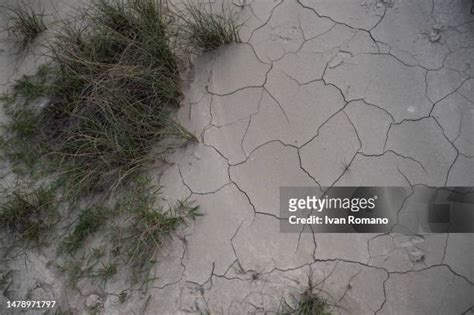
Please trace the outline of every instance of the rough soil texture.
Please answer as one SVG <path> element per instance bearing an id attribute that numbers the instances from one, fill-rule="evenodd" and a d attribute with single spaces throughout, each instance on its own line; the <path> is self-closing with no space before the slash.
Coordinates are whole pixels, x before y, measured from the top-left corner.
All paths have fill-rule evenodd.
<path id="1" fill-rule="evenodd" d="M 195 58 L 178 119 L 201 140 L 175 153 L 169 158 L 175 163 L 158 175 L 166 199 L 171 202 L 185 197 L 195 200 L 205 215 L 179 234 L 161 255 L 154 269 L 156 279 L 146 294 L 138 293 L 124 305 L 120 304 L 113 286 L 102 290 L 104 314 L 128 314 L 132 311 L 149 314 L 176 314 L 208 312 L 212 314 L 241 314 L 277 311 L 281 300 L 303 292 L 309 275 L 318 284 L 322 295 L 338 307 L 333 312 L 344 314 L 472 314 L 474 292 L 474 239 L 472 234 L 420 234 L 403 221 L 403 213 L 416 206 L 409 194 L 399 210 L 399 234 L 286 234 L 279 231 L 279 186 L 339 185 L 408 186 L 415 190 L 430 186 L 474 186 L 474 15 L 470 14 L 471 0 L 302 0 L 274 1 L 242 0 L 225 3 L 237 11 L 244 24 L 241 33 L 243 43 L 230 45 Z M 58 283 L 50 285 L 53 295 L 81 310 L 80 303 L 93 291 L 83 292 L 81 297 L 65 297 Z M 8 55 L 1 55 L 2 84 L 10 79 Z M 48 283 L 48 275 L 29 270 L 30 275 Z M 48 258 L 28 257 L 39 265 Z"/>

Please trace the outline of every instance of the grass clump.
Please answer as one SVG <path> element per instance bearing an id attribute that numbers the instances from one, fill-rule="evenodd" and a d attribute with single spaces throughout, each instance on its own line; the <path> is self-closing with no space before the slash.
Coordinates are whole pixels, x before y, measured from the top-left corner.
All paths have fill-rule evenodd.
<path id="1" fill-rule="evenodd" d="M 79 281 L 85 278 L 88 278 L 94 280 L 98 280 L 104 283 L 105 282 L 110 279 L 118 273 L 118 264 L 114 262 L 107 260 L 106 254 L 104 248 L 91 248 L 89 251 L 85 251 L 81 256 L 66 260 L 60 263 L 55 264 L 59 271 L 64 273 L 70 285 L 76 286 Z M 96 254 L 100 251 L 100 255 Z"/>
<path id="2" fill-rule="evenodd" d="M 46 79 L 47 68 L 42 65 L 35 76 L 24 76 L 16 82 L 13 88 L 13 92 L 3 96 L 4 110 L 10 120 L 3 126 L 2 135 L 0 138 L 0 146 L 5 156 L 17 166 L 15 169 L 16 173 L 23 174 L 27 173 L 33 169 L 35 165 L 46 163 L 43 158 L 40 161 L 40 157 L 46 155 L 50 149 L 43 132 L 41 108 L 39 108 L 38 103 L 31 103 L 34 100 L 40 101 L 41 96 L 44 95 L 44 83 Z"/>
<path id="3" fill-rule="evenodd" d="M 22 138 L 30 140 L 23 147 L 29 147 L 29 143 L 41 144 L 42 153 L 57 162 L 56 167 L 67 180 L 67 193 L 78 196 L 112 191 L 124 182 L 143 171 L 147 163 L 155 160 L 148 154 L 153 150 L 158 157 L 172 149 L 193 136 L 177 124 L 172 117 L 173 110 L 178 106 L 181 95 L 177 60 L 170 46 L 170 41 L 167 35 L 167 23 L 157 2 L 153 0 L 97 0 L 83 18 L 86 25 L 67 24 L 51 44 L 51 63 L 43 67 L 36 76 L 25 77 L 16 83 L 14 90 L 16 99 L 30 100 L 48 99 L 39 112 L 31 111 L 29 107 L 24 105 L 14 107 L 10 114 L 12 121 L 6 128 L 16 136 L 10 138 L 21 138 L 17 126 L 20 121 L 29 127 L 27 131 L 37 136 Z M 11 150 L 15 158 L 20 158 L 22 154 L 16 154 L 22 146 L 14 145 Z"/>
<path id="4" fill-rule="evenodd" d="M 305 315 L 331 315 L 327 302 L 316 294 L 310 290 L 306 290 L 302 295 L 297 309 L 296 310 L 296 314 Z"/>
<path id="5" fill-rule="evenodd" d="M 198 214 L 198 207 L 185 202 L 180 202 L 175 207 L 163 212 L 163 209 L 153 210 L 146 210 L 139 212 L 135 218 L 135 223 L 130 226 L 125 237 L 130 237 L 134 238 L 134 245 L 128 248 L 129 261 L 132 263 L 136 270 L 143 270 L 147 263 L 152 261 L 153 254 L 158 247 L 162 245 L 164 238 L 181 225 L 185 223 L 186 219 L 194 219 Z"/>
<path id="6" fill-rule="evenodd" d="M 10 38 L 11 38 L 14 45 L 17 46 L 20 52 L 25 51 L 39 34 L 47 29 L 47 28 L 43 20 L 43 14 L 34 12 L 34 10 L 23 2 L 20 2 L 14 7 L 1 6 L 6 15 L 8 25 L 6 29 Z"/>
<path id="7" fill-rule="evenodd" d="M 282 310 L 277 313 L 287 315 L 291 314 L 304 315 L 331 315 L 331 305 L 323 298 L 319 295 L 314 285 L 310 278 L 308 281 L 308 286 L 300 295 L 296 302 L 291 304 L 286 301 L 283 302 L 282 306 Z"/>
<path id="8" fill-rule="evenodd" d="M 234 14 L 230 11 L 223 9 L 223 14 L 216 14 L 201 5 L 189 2 L 185 4 L 184 9 L 178 15 L 181 22 L 181 33 L 187 43 L 196 49 L 205 51 L 215 49 L 223 45 L 235 42 L 240 42 L 239 32 L 240 26 L 236 21 Z"/>
<path id="9" fill-rule="evenodd" d="M 199 215 L 198 207 L 187 201 L 179 201 L 173 207 L 165 208 L 155 205 L 160 192 L 152 186 L 147 179 L 127 184 L 127 192 L 123 192 L 109 207 L 93 207 L 87 208 L 80 213 L 78 220 L 71 232 L 61 244 L 60 251 L 67 253 L 63 262 L 58 265 L 59 269 L 64 272 L 69 280 L 70 284 L 74 285 L 82 278 L 98 279 L 104 281 L 111 279 L 120 270 L 130 270 L 130 279 L 134 284 L 147 279 L 150 268 L 154 262 L 153 257 L 157 251 L 174 231 Z M 87 238 L 95 247 L 85 250 L 81 250 Z M 102 227 L 105 233 L 101 234 L 97 233 Z M 97 237 L 93 238 L 95 232 Z"/>
<path id="10" fill-rule="evenodd" d="M 13 234 L 15 238 L 20 238 L 30 243 L 40 244 L 44 234 L 50 231 L 57 221 L 58 217 L 57 209 L 58 205 L 55 199 L 54 190 L 48 187 L 41 186 L 37 188 L 30 189 L 26 187 L 19 186 L 12 189 L 2 192 L 0 198 L 0 226 L 3 230 Z"/>
<path id="11" fill-rule="evenodd" d="M 171 111 L 178 105 L 180 96 L 179 76 L 175 57 L 169 46 L 165 25 L 159 6 L 152 0 L 109 1 L 98 0 L 88 18 L 91 23 L 86 30 L 72 27 L 67 29 L 62 37 L 58 37 L 53 50 L 53 59 L 58 67 L 54 69 L 56 81 L 50 90 L 49 98 L 58 100 L 54 105 L 46 109 L 48 118 L 53 122 L 61 121 L 60 128 L 52 131 L 49 141 L 55 144 L 54 153 L 62 162 L 62 167 L 74 185 L 70 190 L 92 193 L 118 187 L 122 182 L 143 171 L 145 164 L 153 159 L 148 156 L 152 148 L 160 153 L 166 153 L 173 145 L 162 143 L 172 138 L 191 139 L 191 135 L 178 125 L 171 117 Z"/>
<path id="12" fill-rule="evenodd" d="M 187 201 L 178 201 L 172 208 L 166 209 L 153 207 L 156 198 L 156 194 L 142 195 L 140 205 L 127 221 L 131 222 L 126 226 L 116 226 L 114 236 L 112 242 L 116 246 L 112 249 L 115 255 L 124 255 L 125 259 L 124 263 L 132 268 L 135 277 L 137 278 L 141 275 L 145 275 L 154 262 L 153 257 L 156 251 L 163 243 L 168 236 L 180 226 L 184 224 L 189 220 L 201 215 L 198 211 L 198 207 Z"/>
<path id="13" fill-rule="evenodd" d="M 78 222 L 75 226 L 72 232 L 62 243 L 60 247 L 61 250 L 69 254 L 73 254 L 82 247 L 85 240 L 91 235 L 98 231 L 99 228 L 103 226 L 107 219 L 107 213 L 105 208 L 96 206 L 96 207 L 87 208 L 82 211 L 79 216 Z"/>
<path id="14" fill-rule="evenodd" d="M 6 112 L 9 116 L 8 129 L 0 140 L 0 145 L 5 156 L 16 165 L 15 172 L 19 174 L 24 174 L 30 172 L 33 167 L 37 165 L 39 156 L 43 154 L 47 153 L 47 147 L 40 134 L 38 131 L 41 127 L 36 112 L 30 108 L 21 106 L 23 107 L 6 108 Z"/>

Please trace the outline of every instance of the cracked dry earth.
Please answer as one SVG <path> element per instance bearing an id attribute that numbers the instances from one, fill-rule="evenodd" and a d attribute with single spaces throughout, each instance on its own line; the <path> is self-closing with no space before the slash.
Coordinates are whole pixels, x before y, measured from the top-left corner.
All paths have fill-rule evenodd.
<path id="1" fill-rule="evenodd" d="M 414 192 L 433 186 L 474 186 L 474 15 L 469 14 L 471 1 L 394 0 L 390 1 L 329 0 L 313 1 L 255 1 L 234 2 L 244 23 L 241 33 L 243 43 L 229 46 L 195 60 L 184 106 L 178 114 L 179 120 L 199 138 L 200 142 L 176 153 L 172 159 L 175 163 L 160 176 L 169 200 L 185 197 L 196 200 L 205 214 L 175 242 L 174 251 L 155 267 L 158 277 L 148 308 L 150 313 L 167 314 L 206 311 L 218 314 L 239 314 L 277 310 L 281 300 L 302 292 L 310 274 L 321 289 L 321 294 L 338 307 L 334 313 L 368 314 L 460 314 L 473 312 L 473 234 L 416 234 L 403 212 L 415 211 Z M 279 186 L 339 185 L 407 186 L 407 196 L 399 208 L 397 234 L 343 234 L 279 233 Z"/>
<path id="2" fill-rule="evenodd" d="M 403 214 L 416 209 L 415 192 L 434 186 L 474 186 L 474 15 L 469 14 L 471 0 L 337 0 L 299 1 L 249 0 L 224 3 L 236 10 L 244 24 L 241 30 L 242 42 L 195 58 L 185 93 L 185 100 L 177 116 L 181 123 L 198 137 L 199 142 L 175 152 L 170 158 L 174 163 L 159 174 L 164 198 L 171 202 L 183 198 L 195 200 L 204 214 L 172 240 L 172 244 L 161 253 L 153 272 L 156 279 L 149 290 L 142 311 L 148 314 L 179 314 L 184 313 L 241 314 L 277 311 L 282 299 L 290 299 L 305 290 L 309 276 L 317 284 L 321 295 L 337 306 L 333 313 L 350 314 L 473 314 L 474 255 L 473 234 L 419 234 Z M 280 233 L 279 210 L 279 186 L 405 186 L 409 188 L 403 203 L 399 205 L 398 224 L 393 234 Z M 126 314 L 138 308 L 114 307 L 113 298 L 105 301 L 105 312 Z"/>

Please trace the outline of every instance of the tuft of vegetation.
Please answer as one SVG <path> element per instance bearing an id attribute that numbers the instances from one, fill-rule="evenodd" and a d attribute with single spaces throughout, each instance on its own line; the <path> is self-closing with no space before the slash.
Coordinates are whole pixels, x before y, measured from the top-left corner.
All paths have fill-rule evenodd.
<path id="1" fill-rule="evenodd" d="M 91 235 L 98 231 L 99 228 L 103 226 L 107 219 L 107 209 L 99 206 L 95 206 L 82 210 L 79 216 L 79 220 L 71 234 L 67 236 L 60 246 L 61 250 L 69 254 L 73 254 L 82 247 L 85 240 Z"/>
<path id="2" fill-rule="evenodd" d="M 216 14 L 201 5 L 189 2 L 187 2 L 182 10 L 178 15 L 180 22 L 180 32 L 186 42 L 196 49 L 205 51 L 215 49 L 223 45 L 235 42 L 240 42 L 239 31 L 241 25 L 237 24 L 234 14 L 230 11 L 223 9 L 223 14 Z"/>
<path id="3" fill-rule="evenodd" d="M 327 301 L 323 299 L 313 292 L 307 289 L 302 295 L 297 310 L 297 314 L 306 315 L 330 315 L 329 307 Z"/>
<path id="4" fill-rule="evenodd" d="M 314 285 L 310 278 L 308 281 L 308 287 L 300 295 L 295 305 L 291 305 L 286 301 L 283 302 L 281 309 L 278 313 L 284 315 L 290 314 L 305 315 L 331 315 L 331 305 L 323 298 L 319 295 Z"/>
<path id="5" fill-rule="evenodd" d="M 69 254 L 62 263 L 58 265 L 59 269 L 65 273 L 69 281 L 73 286 L 81 279 L 85 278 L 98 279 L 104 281 L 111 279 L 121 269 L 131 270 L 131 277 L 132 283 L 146 279 L 153 264 L 153 256 L 168 238 L 173 231 L 186 224 L 200 214 L 197 207 L 188 201 L 179 201 L 172 207 L 165 209 L 155 205 L 160 193 L 146 179 L 127 186 L 127 193 L 122 193 L 119 199 L 115 200 L 113 204 L 102 208 L 95 207 L 87 208 L 81 212 L 77 223 L 70 234 L 61 244 L 60 249 Z M 93 239 L 97 247 L 79 251 L 83 246 L 85 240 L 93 235 L 101 227 L 107 230 L 102 240 Z M 110 219 L 111 215 L 116 216 Z"/>
<path id="6" fill-rule="evenodd" d="M 103 265 L 97 270 L 97 274 L 95 276 L 100 278 L 103 281 L 109 280 L 110 279 L 118 273 L 117 265 L 112 263 L 113 264 L 109 264 Z"/>
<path id="7" fill-rule="evenodd" d="M 198 211 L 199 207 L 188 201 L 179 201 L 172 207 L 168 209 L 158 208 L 154 207 L 156 194 L 146 194 L 141 197 L 137 208 L 128 220 L 130 222 L 127 226 L 120 225 L 116 226 L 112 242 L 114 245 L 113 251 L 114 255 L 124 255 L 126 258 L 124 263 L 132 268 L 137 279 L 141 275 L 145 275 L 154 262 L 153 257 L 156 251 L 163 243 L 168 236 L 180 226 L 190 220 L 194 220 L 196 217 L 201 215 Z"/>
<path id="8" fill-rule="evenodd" d="M 29 243 L 33 243 L 37 245 L 41 244 L 44 234 L 48 232 L 54 226 L 58 219 L 57 209 L 58 205 L 55 199 L 54 189 L 42 186 L 31 189 L 20 184 L 16 187 L 3 191 L 0 196 L 0 228 L 13 234 L 16 238 L 20 238 Z"/>
<path id="9" fill-rule="evenodd" d="M 49 147 L 42 130 L 41 108 L 40 103 L 46 100 L 41 98 L 45 92 L 44 85 L 47 74 L 47 70 L 46 66 L 41 66 L 38 70 L 36 75 L 32 76 L 24 76 L 15 82 L 12 93 L 3 96 L 4 110 L 9 119 L 8 123 L 4 124 L 0 139 L 0 148 L 5 156 L 16 166 L 14 170 L 19 174 L 30 174 L 36 165 L 44 165 L 47 161 L 41 157 L 45 156 L 49 151 Z"/>
<path id="10" fill-rule="evenodd" d="M 47 28 L 43 20 L 43 13 L 35 13 L 32 8 L 20 1 L 16 6 L 12 7 L 3 6 L 2 9 L 6 15 L 8 25 L 6 29 L 12 42 L 18 49 L 21 52 L 27 49 L 34 40 L 39 34 L 47 29 Z"/>
<path id="11" fill-rule="evenodd" d="M 35 149 L 36 157 L 46 156 L 56 162 L 55 169 L 60 169 L 60 175 L 66 178 L 66 192 L 75 197 L 113 191 L 124 182 L 142 172 L 148 164 L 182 143 L 181 139 L 188 140 L 195 138 L 172 119 L 173 110 L 178 106 L 181 95 L 177 60 L 170 46 L 170 41 L 167 35 L 167 23 L 157 2 L 153 0 L 97 0 L 83 18 L 87 25 L 66 24 L 60 33 L 51 44 L 51 63 L 42 67 L 36 75 L 22 78 L 14 87 L 15 100 L 25 100 L 26 103 L 17 103 L 8 111 L 13 120 L 6 126 L 8 138 L 4 142 L 9 155 L 30 165 L 31 150 Z M 45 103 L 39 110 L 32 105 L 39 101 Z M 148 154 L 153 150 L 155 157 Z"/>

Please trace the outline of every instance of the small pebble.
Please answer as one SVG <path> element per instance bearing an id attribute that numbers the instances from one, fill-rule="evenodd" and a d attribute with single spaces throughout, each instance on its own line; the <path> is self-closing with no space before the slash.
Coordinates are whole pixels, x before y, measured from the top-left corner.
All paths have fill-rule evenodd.
<path id="1" fill-rule="evenodd" d="M 430 41 L 432 42 L 436 42 L 440 40 L 441 36 L 439 33 L 432 32 L 429 36 Z"/>

